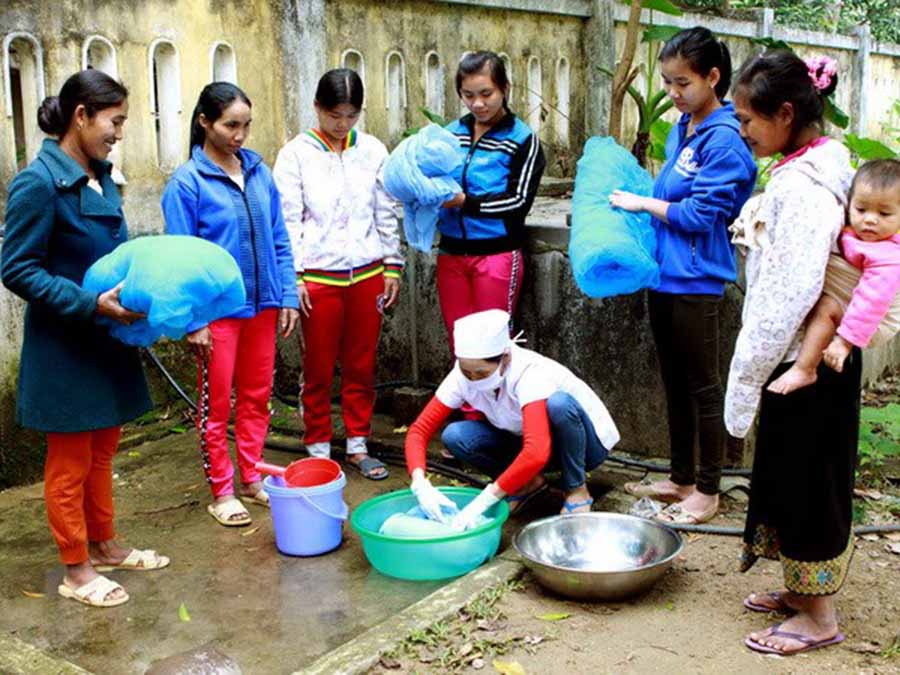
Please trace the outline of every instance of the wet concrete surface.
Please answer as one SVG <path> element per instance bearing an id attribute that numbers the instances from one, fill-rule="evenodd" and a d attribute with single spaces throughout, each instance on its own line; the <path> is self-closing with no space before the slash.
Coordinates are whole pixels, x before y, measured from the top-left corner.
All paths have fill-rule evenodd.
<path id="1" fill-rule="evenodd" d="M 0 630 L 95 673 L 144 673 L 156 662 L 200 648 L 211 649 L 237 663 L 244 673 L 281 673 L 297 669 L 434 591 L 442 582 L 407 582 L 382 576 L 367 564 L 358 537 L 345 525 L 344 540 L 338 551 L 315 558 L 293 558 L 277 553 L 269 510 L 252 504 L 248 506 L 255 522 L 246 528 L 225 528 L 215 523 L 205 509 L 211 498 L 199 467 L 196 435 L 191 431 L 121 451 L 115 461 L 116 524 L 122 542 L 143 548 L 153 548 L 173 559 L 168 569 L 146 572 L 118 571 L 107 574 L 126 588 L 132 600 L 118 608 L 94 609 L 58 597 L 56 589 L 64 574 L 48 529 L 40 484 L 0 492 Z M 372 496 L 406 487 L 407 479 L 402 469 L 394 467 L 390 479 L 375 483 L 349 471 L 345 497 L 351 508 Z M 282 465 L 298 458 L 297 454 L 266 450 L 265 459 Z M 182 603 L 191 619 L 186 622 L 178 616 Z"/>

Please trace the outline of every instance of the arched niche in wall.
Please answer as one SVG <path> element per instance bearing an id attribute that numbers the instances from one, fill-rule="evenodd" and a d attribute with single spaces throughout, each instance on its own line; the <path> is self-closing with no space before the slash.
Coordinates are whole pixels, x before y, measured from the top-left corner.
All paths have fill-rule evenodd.
<path id="1" fill-rule="evenodd" d="M 155 128 L 158 166 L 165 171 L 172 171 L 177 167 L 184 155 L 184 150 L 181 139 L 180 117 L 182 108 L 180 84 L 180 70 L 178 52 L 174 44 L 166 39 L 157 39 L 152 42 L 149 49 L 150 99 L 150 109 L 155 121 Z"/>
<path id="2" fill-rule="evenodd" d="M 564 57 L 560 57 L 557 62 L 556 69 L 556 102 L 555 121 L 557 142 L 565 148 L 569 145 L 570 87 L 570 65 L 568 59 Z"/>
<path id="3" fill-rule="evenodd" d="M 220 41 L 213 44 L 210 49 L 210 82 L 228 82 L 237 85 L 237 67 L 235 51 L 231 45 L 224 41 Z"/>
<path id="4" fill-rule="evenodd" d="M 464 102 L 461 96 L 459 96 L 459 113 L 461 117 L 469 113 L 469 111 Z M 463 61 L 467 56 L 474 53 L 472 50 L 467 50 L 463 51 L 459 58 L 457 65 Z M 455 87 L 455 72 L 454 74 L 454 89 Z"/>
<path id="5" fill-rule="evenodd" d="M 512 62 L 510 56 L 504 52 L 500 52 L 498 55 L 503 63 L 506 71 L 508 81 L 509 81 L 508 103 L 510 107 L 514 107 L 513 100 L 513 75 Z"/>
<path id="6" fill-rule="evenodd" d="M 365 131 L 365 111 L 367 107 L 368 91 L 366 87 L 366 70 L 365 61 L 363 55 L 357 50 L 350 48 L 344 50 L 341 55 L 340 67 L 354 70 L 359 76 L 363 83 L 365 90 L 365 94 L 363 104 L 363 109 L 360 114 L 356 127 L 361 131 Z"/>
<path id="7" fill-rule="evenodd" d="M 107 38 L 97 35 L 92 35 L 85 39 L 82 49 L 82 69 L 92 68 L 99 70 L 109 75 L 115 79 L 118 79 L 117 57 L 115 47 Z"/>
<path id="8" fill-rule="evenodd" d="M 527 80 L 527 120 L 529 125 L 535 133 L 539 134 L 541 127 L 542 93 L 542 72 L 540 60 L 535 56 L 531 56 L 528 61 Z"/>
<path id="9" fill-rule="evenodd" d="M 426 55 L 424 62 L 423 74 L 425 98 L 425 107 L 440 116 L 444 116 L 445 94 L 445 69 L 438 53 L 430 50 Z"/>
<path id="10" fill-rule="evenodd" d="M 45 86 L 43 52 L 41 45 L 36 37 L 26 32 L 17 31 L 8 34 L 3 41 L 3 60 L 5 115 L 11 120 L 13 128 L 13 145 L 12 164 L 15 169 L 21 169 L 38 153 L 41 140 L 41 132 L 36 123 L 36 112 L 45 95 Z"/>
<path id="11" fill-rule="evenodd" d="M 389 137 L 392 143 L 396 141 L 405 129 L 407 100 L 406 89 L 406 74 L 405 61 L 401 53 L 397 51 L 391 51 L 385 57 L 385 102 L 388 118 L 388 129 Z"/>
<path id="12" fill-rule="evenodd" d="M 82 47 L 82 69 L 97 69 L 118 80 L 117 54 L 116 49 L 110 40 L 100 35 L 90 35 L 84 41 Z M 127 181 L 122 171 L 122 143 L 118 142 L 113 148 L 107 159 L 113 164 L 112 177 L 116 185 L 126 185 Z"/>

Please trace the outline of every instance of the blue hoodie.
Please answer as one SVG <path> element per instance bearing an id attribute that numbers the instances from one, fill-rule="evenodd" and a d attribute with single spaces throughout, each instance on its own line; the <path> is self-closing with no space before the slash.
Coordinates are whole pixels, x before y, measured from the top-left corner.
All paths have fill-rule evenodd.
<path id="1" fill-rule="evenodd" d="M 208 158 L 199 145 L 192 148 L 191 159 L 177 170 L 168 183 L 162 197 L 162 207 L 167 233 L 197 236 L 222 246 L 235 258 L 241 271 L 247 295 L 247 304 L 229 318 L 251 318 L 265 308 L 299 308 L 296 280 L 290 242 L 283 218 L 279 194 L 269 170 L 257 153 L 244 149 L 239 151 L 245 186 L 243 192 L 222 169 Z"/>
<path id="2" fill-rule="evenodd" d="M 739 123 L 735 117 L 733 105 L 729 102 L 711 113 L 696 129 L 690 137 L 686 137 L 690 116 L 686 113 L 671 131 L 666 142 L 666 161 L 654 184 L 654 198 L 670 202 L 667 212 L 668 223 L 653 219 L 658 236 L 656 257 L 661 269 L 661 282 L 657 292 L 677 294 L 702 294 L 723 295 L 725 283 L 736 280 L 736 266 L 733 248 L 727 228 L 735 219 L 754 188 L 757 170 L 749 148 L 739 134 Z"/>

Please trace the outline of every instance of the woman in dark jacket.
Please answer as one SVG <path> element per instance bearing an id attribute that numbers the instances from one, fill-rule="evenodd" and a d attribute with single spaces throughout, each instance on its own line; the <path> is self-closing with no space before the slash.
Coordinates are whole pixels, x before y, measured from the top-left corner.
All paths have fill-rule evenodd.
<path id="1" fill-rule="evenodd" d="M 110 176 L 111 164 L 105 161 L 114 144 L 120 140 L 128 109 L 126 88 L 98 70 L 86 70 L 69 77 L 58 96 L 45 99 L 37 115 L 41 129 L 60 140 L 45 140 L 37 158 L 10 183 L 0 270 L 4 285 L 27 302 L 17 401 L 17 418 L 21 425 L 47 433 L 47 457 L 45 465 L 45 498 L 51 530 L 67 569 L 59 594 L 92 606 L 116 606 L 129 600 L 122 586 L 97 573 L 111 569 L 156 569 L 167 566 L 169 559 L 154 552 L 121 547 L 114 539 L 111 459 L 117 449 L 122 424 L 144 413 L 152 407 L 137 350 L 113 339 L 96 318 L 105 317 L 127 324 L 141 317 L 119 304 L 120 285 L 97 296 L 79 286 L 89 265 L 128 239 L 119 192 Z"/>

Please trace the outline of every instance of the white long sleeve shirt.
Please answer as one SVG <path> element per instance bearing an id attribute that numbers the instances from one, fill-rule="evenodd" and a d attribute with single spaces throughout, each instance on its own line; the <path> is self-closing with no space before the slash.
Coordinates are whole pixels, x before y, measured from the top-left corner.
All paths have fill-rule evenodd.
<path id="1" fill-rule="evenodd" d="M 301 274 L 310 270 L 342 272 L 354 270 L 380 260 L 384 261 L 386 274 L 398 274 L 403 265 L 398 224 L 399 204 L 386 193 L 383 184 L 383 165 L 388 153 L 384 145 L 373 136 L 353 130 L 341 155 L 337 154 L 311 129 L 295 137 L 280 150 L 273 171 L 275 181 L 281 195 L 284 218 L 291 241 L 296 270 Z"/>

